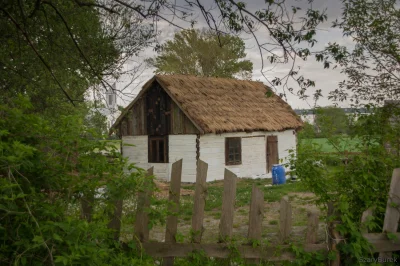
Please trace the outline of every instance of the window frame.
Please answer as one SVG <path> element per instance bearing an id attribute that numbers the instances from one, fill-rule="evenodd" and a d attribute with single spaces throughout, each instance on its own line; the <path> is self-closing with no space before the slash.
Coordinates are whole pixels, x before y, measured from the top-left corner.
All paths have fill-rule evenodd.
<path id="1" fill-rule="evenodd" d="M 225 165 L 241 165 L 242 163 L 242 147 L 241 142 L 242 138 L 240 137 L 228 137 L 226 138 L 225 139 Z M 238 141 L 238 146 L 240 159 L 241 160 L 237 161 L 235 155 L 236 153 L 233 154 L 234 158 L 234 161 L 230 161 L 229 159 L 230 153 L 229 155 L 230 147 L 230 142 L 233 141 Z"/>
<path id="2" fill-rule="evenodd" d="M 148 163 L 167 163 L 169 162 L 169 158 L 168 153 L 169 155 L 168 146 L 168 135 L 164 135 L 166 136 L 148 136 Z M 164 159 L 162 162 L 160 159 L 159 146 L 159 142 L 162 141 L 164 142 L 163 146 L 164 154 Z M 153 160 L 154 156 L 152 150 L 153 152 L 153 144 L 155 141 L 157 146 L 156 150 L 157 150 L 156 160 Z"/>

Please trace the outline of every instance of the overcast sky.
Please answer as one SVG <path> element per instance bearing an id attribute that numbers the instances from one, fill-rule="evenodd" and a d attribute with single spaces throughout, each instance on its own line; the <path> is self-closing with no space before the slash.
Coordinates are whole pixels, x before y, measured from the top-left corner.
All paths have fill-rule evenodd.
<path id="1" fill-rule="evenodd" d="M 345 79 L 344 75 L 340 73 L 340 69 L 324 69 L 321 63 L 315 61 L 313 56 L 306 61 L 297 61 L 296 65 L 301 67 L 301 72 L 305 77 L 315 81 L 316 85 L 316 89 L 321 89 L 324 97 L 317 102 L 317 106 L 324 106 L 331 105 L 334 103 L 327 99 L 328 93 L 337 88 L 339 82 Z M 313 48 L 314 51 L 323 49 L 329 43 L 335 42 L 350 47 L 353 45 L 352 41 L 348 38 L 343 37 L 341 31 L 338 29 L 331 28 L 332 21 L 340 18 L 342 6 L 341 1 L 337 0 L 328 1 L 326 0 L 315 0 L 312 4 L 315 9 L 322 10 L 326 9 L 328 21 L 320 25 L 316 37 L 317 43 Z M 247 34 L 241 34 L 240 38 L 245 39 L 247 58 L 253 62 L 253 80 L 258 80 L 268 84 L 267 80 L 261 73 L 261 56 L 257 46 L 256 42 L 252 36 Z M 274 68 L 271 71 L 265 72 L 265 76 L 271 80 L 276 76 L 284 76 L 290 70 L 291 64 L 280 64 L 273 66 L 267 62 L 264 57 L 264 71 Z M 175 32 L 180 30 L 164 22 L 158 22 L 157 27 L 159 34 L 157 38 L 158 43 L 162 43 L 169 39 L 172 39 Z M 144 82 L 151 78 L 154 74 L 154 69 L 146 68 L 135 83 L 128 87 L 126 91 L 131 91 L 134 95 L 139 92 Z M 287 101 L 293 108 L 309 108 L 315 104 L 311 99 L 307 101 L 300 100 L 297 96 L 288 94 Z M 263 0 L 247 0 L 247 10 L 254 11 L 262 9 L 265 5 Z M 149 47 L 137 57 L 132 59 L 133 62 L 141 62 L 146 58 L 153 57 L 156 55 L 153 51 L 153 47 Z M 288 0 L 285 2 L 288 7 L 293 6 L 301 7 L 305 11 L 309 5 L 307 0 Z M 195 15 L 198 21 L 195 28 L 201 28 L 207 26 L 204 20 L 200 15 Z M 121 77 L 117 84 L 118 88 L 124 87 L 130 78 L 125 77 Z M 124 100 L 119 99 L 119 104 L 123 106 L 128 105 L 132 98 L 124 97 Z M 257 32 L 257 37 L 261 40 L 267 36 L 263 28 Z M 200 0 L 205 7 L 212 7 L 212 0 Z M 188 28 L 189 26 L 174 18 L 174 22 L 183 27 Z M 345 107 L 349 105 L 348 103 L 339 103 L 339 105 Z M 278 88 L 278 92 L 282 92 L 283 88 Z M 311 87 L 310 92 L 315 89 Z M 295 84 L 291 85 L 296 88 Z"/>

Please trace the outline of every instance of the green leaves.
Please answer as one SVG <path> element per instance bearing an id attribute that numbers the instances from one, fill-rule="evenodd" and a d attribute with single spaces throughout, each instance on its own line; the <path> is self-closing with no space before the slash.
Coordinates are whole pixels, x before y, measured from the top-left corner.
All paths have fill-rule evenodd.
<path id="1" fill-rule="evenodd" d="M 337 43 L 329 44 L 326 48 L 324 54 L 337 64 L 343 68 L 342 72 L 348 77 L 344 81 L 339 83 L 340 90 L 331 91 L 331 97 L 336 100 L 341 101 L 351 98 L 355 102 L 367 101 L 379 103 L 388 97 L 391 99 L 398 99 L 397 93 L 393 94 L 392 89 L 399 87 L 400 81 L 398 71 L 394 71 L 398 66 L 400 55 L 400 47 L 399 8 L 397 2 L 393 0 L 373 0 L 369 1 L 359 0 L 345 0 L 342 17 L 339 21 L 334 22 L 333 26 L 342 30 L 345 39 L 349 40 L 346 45 L 340 45 Z M 327 67 L 326 60 L 323 67 Z M 342 91 L 347 91 L 345 96 Z"/>
<path id="2" fill-rule="evenodd" d="M 174 39 L 163 44 L 158 56 L 153 60 L 147 60 L 157 68 L 156 73 L 173 74 L 186 74 L 202 76 L 228 77 L 230 78 L 236 75 L 240 75 L 245 78 L 251 77 L 253 66 L 249 60 L 240 60 L 246 57 L 244 42 L 238 37 L 221 33 L 217 34 L 209 30 L 183 30 L 175 34 Z"/>
<path id="3" fill-rule="evenodd" d="M 89 138 L 87 126 L 83 124 L 85 113 L 78 109 L 67 115 L 60 115 L 56 121 L 31 112 L 28 99 L 19 98 L 10 105 L 0 105 L 0 127 L 7 129 L 0 132 L 0 216 L 2 223 L 0 240 L 3 244 L 1 248 L 1 260 L 10 264 L 19 263 L 28 265 L 43 264 L 51 264 L 49 253 L 50 249 L 55 262 L 62 264 L 102 265 L 130 265 L 127 261 L 132 260 L 119 248 L 114 248 L 112 233 L 107 227 L 109 220 L 110 202 L 135 196 L 135 192 L 144 185 L 144 171 L 133 165 L 128 167 L 126 159 L 121 156 L 114 143 Z M 91 223 L 80 219 L 80 197 L 98 193 L 100 188 L 105 188 L 101 197 L 96 197 Z M 106 157 L 101 151 L 107 151 Z"/>

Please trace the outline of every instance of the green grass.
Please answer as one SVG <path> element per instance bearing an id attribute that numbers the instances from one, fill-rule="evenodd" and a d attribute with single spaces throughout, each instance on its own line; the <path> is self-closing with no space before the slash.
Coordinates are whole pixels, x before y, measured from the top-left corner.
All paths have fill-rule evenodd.
<path id="1" fill-rule="evenodd" d="M 280 185 L 265 187 L 262 189 L 264 193 L 264 200 L 268 202 L 275 202 L 280 201 L 280 199 L 284 196 L 285 196 L 291 192 L 308 192 L 300 182 L 295 182 L 287 181 L 287 183 L 283 185 Z"/>
<path id="2" fill-rule="evenodd" d="M 340 138 L 338 149 L 336 149 L 334 145 L 331 144 L 327 138 L 322 138 L 304 139 L 300 140 L 300 144 L 311 144 L 316 145 L 320 148 L 322 152 L 342 152 L 346 150 L 350 152 L 359 152 L 361 151 L 359 147 L 360 142 L 361 141 L 355 138 L 343 137 L 344 138 Z"/>
<path id="3" fill-rule="evenodd" d="M 275 185 L 271 186 L 271 179 L 260 179 L 240 178 L 237 183 L 235 207 L 241 207 L 250 205 L 252 187 L 254 183 L 264 192 L 264 200 L 267 202 L 278 202 L 284 196 L 291 192 L 308 192 L 300 182 L 291 182 L 289 179 L 286 184 L 280 185 Z M 223 190 L 223 181 L 213 182 L 208 183 L 207 194 L 205 209 L 206 212 L 213 212 L 213 216 L 217 217 L 220 216 L 220 212 L 222 204 Z M 192 215 L 193 203 L 193 196 L 186 196 L 181 198 L 180 205 L 180 212 L 182 219 L 187 220 Z M 188 190 L 193 190 L 195 189 L 194 185 L 188 185 L 183 187 Z"/>

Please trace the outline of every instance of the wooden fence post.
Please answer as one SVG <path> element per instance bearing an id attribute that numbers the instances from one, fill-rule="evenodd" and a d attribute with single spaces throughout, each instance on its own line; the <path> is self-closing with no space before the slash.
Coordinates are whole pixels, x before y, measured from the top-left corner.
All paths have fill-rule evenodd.
<path id="1" fill-rule="evenodd" d="M 280 217 L 279 234 L 280 240 L 282 243 L 288 240 L 292 229 L 292 209 L 287 196 L 285 196 L 281 199 L 280 204 Z"/>
<path id="2" fill-rule="evenodd" d="M 338 248 L 337 250 L 337 245 L 340 243 L 341 239 L 340 235 L 337 231 L 336 228 L 336 224 L 340 223 L 337 221 L 338 217 L 338 212 L 334 209 L 334 205 L 333 202 L 329 202 L 328 205 L 328 217 L 332 217 L 335 219 L 332 221 L 330 221 L 328 231 L 328 240 L 329 250 L 331 251 L 335 251 L 336 253 L 336 259 L 330 262 L 330 266 L 339 266 L 340 264 L 340 254 Z"/>
<path id="3" fill-rule="evenodd" d="M 373 217 L 373 213 L 375 208 L 374 207 L 370 207 L 372 208 L 369 208 L 365 211 L 363 213 L 361 219 L 361 225 L 362 227 L 361 232 L 364 233 L 368 233 L 368 228 L 365 227 L 364 223 L 368 221 L 371 218 L 369 217 Z"/>
<path id="4" fill-rule="evenodd" d="M 262 232 L 262 222 L 264 211 L 264 195 L 262 191 L 255 185 L 257 184 L 253 184 L 251 198 L 249 217 L 248 239 L 251 240 L 261 240 Z"/>
<path id="5" fill-rule="evenodd" d="M 235 200 L 236 194 L 236 186 L 237 176 L 233 173 L 227 169 L 225 169 L 224 176 L 224 187 L 222 203 L 222 210 L 219 228 L 220 232 L 220 240 L 225 241 L 227 237 L 231 237 L 232 233 L 234 213 Z"/>
<path id="6" fill-rule="evenodd" d="M 87 222 L 91 222 L 92 218 L 93 207 L 94 203 L 94 193 L 84 194 L 80 201 L 81 203 L 81 219 L 83 219 L 87 221 Z"/>
<path id="7" fill-rule="evenodd" d="M 393 169 L 393 172 L 390 187 L 389 195 L 386 208 L 384 221 L 383 228 L 384 233 L 397 233 L 398 224 L 400 216 L 399 210 L 400 206 L 400 168 Z M 379 255 L 380 258 L 392 258 L 392 252 L 380 252 Z"/>
<path id="8" fill-rule="evenodd" d="M 182 166 L 182 159 L 172 164 L 171 178 L 169 196 L 169 200 L 172 204 L 169 208 L 169 212 L 172 212 L 174 214 L 167 216 L 166 226 L 165 243 L 176 243 L 175 237 L 177 232 L 178 218 L 179 207 L 180 193 L 181 184 Z M 168 257 L 163 260 L 164 266 L 173 265 L 174 261 L 174 257 Z"/>
<path id="9" fill-rule="evenodd" d="M 260 241 L 262 237 L 262 220 L 264 216 L 264 195 L 262 191 L 253 183 L 252 190 L 249 215 L 248 239 L 250 241 Z M 251 264 L 256 265 L 260 264 L 260 259 L 247 259 L 247 263 Z"/>
<path id="10" fill-rule="evenodd" d="M 116 200 L 113 205 L 113 212 L 110 213 L 111 219 L 111 220 L 108 225 L 108 228 L 114 230 L 114 240 L 119 241 L 121 225 L 122 212 L 123 204 L 123 200 Z"/>
<path id="11" fill-rule="evenodd" d="M 192 229 L 193 231 L 192 242 L 196 243 L 200 243 L 202 238 L 203 230 L 204 209 L 206 200 L 207 190 L 207 184 L 206 182 L 207 178 L 208 164 L 198 159 L 197 166 L 196 181 L 195 190 L 194 201 L 192 221 Z"/>
<path id="12" fill-rule="evenodd" d="M 134 226 L 134 231 L 136 236 L 140 242 L 145 242 L 149 241 L 149 226 L 148 228 L 149 221 L 148 214 L 146 211 L 150 206 L 150 199 L 152 195 L 153 191 L 150 187 L 152 181 L 150 178 L 152 175 L 153 177 L 154 167 L 152 167 L 147 170 L 146 178 L 144 182 L 144 190 L 138 193 L 136 218 Z"/>
<path id="13" fill-rule="evenodd" d="M 317 242 L 318 236 L 319 220 L 319 216 L 317 212 L 315 211 L 309 211 L 308 214 L 308 221 L 306 237 L 306 244 L 314 244 Z"/>

